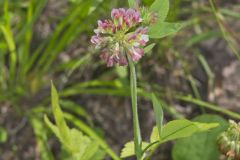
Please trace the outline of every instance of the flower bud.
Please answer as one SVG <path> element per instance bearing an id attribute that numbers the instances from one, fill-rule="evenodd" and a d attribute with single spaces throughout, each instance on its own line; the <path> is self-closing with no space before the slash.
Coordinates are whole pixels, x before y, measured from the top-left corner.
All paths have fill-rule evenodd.
<path id="1" fill-rule="evenodd" d="M 140 10 L 141 16 L 143 20 L 142 20 L 145 25 L 150 25 L 156 23 L 158 18 L 158 14 L 154 12 L 148 11 L 150 10 L 144 7 L 140 8 Z"/>

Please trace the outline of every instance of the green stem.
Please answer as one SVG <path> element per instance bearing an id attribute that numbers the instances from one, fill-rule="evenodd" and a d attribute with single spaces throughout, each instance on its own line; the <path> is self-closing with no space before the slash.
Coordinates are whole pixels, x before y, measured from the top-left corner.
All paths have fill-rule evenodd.
<path id="1" fill-rule="evenodd" d="M 175 95 L 176 99 L 181 100 L 183 101 L 192 103 L 197 105 L 200 106 L 210 109 L 214 111 L 222 113 L 227 115 L 231 117 L 236 119 L 240 119 L 240 114 L 230 111 L 227 109 L 225 109 L 221 107 L 217 106 L 213 104 L 207 103 L 207 102 L 192 98 L 191 96 L 186 96 L 176 95 L 176 97 Z"/>
<path id="2" fill-rule="evenodd" d="M 137 88 L 136 73 L 134 64 L 130 57 L 128 55 L 128 59 L 130 71 L 130 79 L 131 97 L 132 106 L 133 118 L 134 135 L 134 139 L 135 153 L 137 157 L 137 160 L 140 160 L 141 158 L 142 153 L 141 146 L 142 141 L 141 137 L 141 133 L 140 128 L 138 115 L 137 100 Z"/>
<path id="3" fill-rule="evenodd" d="M 226 29 L 223 23 L 224 18 L 223 17 L 221 13 L 220 13 L 215 5 L 215 4 L 214 0 L 209 0 L 210 6 L 211 4 L 212 11 L 216 18 L 216 20 L 219 26 L 222 33 L 223 37 L 227 43 L 230 49 L 235 55 L 237 58 L 239 62 L 240 60 L 240 54 L 235 46 L 232 41 L 234 41 L 234 39 L 231 35 Z"/>
<path id="4" fill-rule="evenodd" d="M 2 25 L 0 25 L 0 30 L 1 30 L 3 34 L 9 49 L 10 56 L 9 61 L 10 66 L 9 67 L 9 81 L 11 82 L 10 85 L 12 85 L 14 84 L 16 68 L 17 59 L 16 49 L 14 40 L 13 35 L 11 29 L 10 20 L 9 9 L 8 0 L 5 0 L 4 3 L 3 10 L 4 8 L 4 16 L 3 14 L 4 24 Z"/>

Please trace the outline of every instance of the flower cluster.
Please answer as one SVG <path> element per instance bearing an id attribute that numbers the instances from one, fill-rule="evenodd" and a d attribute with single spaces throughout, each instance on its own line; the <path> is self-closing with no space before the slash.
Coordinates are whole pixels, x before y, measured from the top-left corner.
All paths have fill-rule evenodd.
<path id="1" fill-rule="evenodd" d="M 237 123 L 231 120 L 229 121 L 230 125 L 227 131 L 223 132 L 218 139 L 218 142 L 220 151 L 228 157 L 232 159 L 240 159 L 240 123 Z"/>
<path id="2" fill-rule="evenodd" d="M 133 9 L 129 9 L 125 10 L 123 7 L 118 9 L 113 9 L 111 13 L 111 20 L 106 20 L 98 21 L 98 28 L 93 31 L 97 34 L 91 37 L 91 41 L 101 52 L 100 57 L 106 62 L 108 67 L 110 67 L 116 64 L 123 66 L 128 64 L 128 57 L 133 61 L 138 61 L 144 54 L 144 50 L 143 48 L 149 40 L 147 33 L 148 31 L 147 27 L 141 26 L 142 19 L 140 14 L 137 10 Z"/>

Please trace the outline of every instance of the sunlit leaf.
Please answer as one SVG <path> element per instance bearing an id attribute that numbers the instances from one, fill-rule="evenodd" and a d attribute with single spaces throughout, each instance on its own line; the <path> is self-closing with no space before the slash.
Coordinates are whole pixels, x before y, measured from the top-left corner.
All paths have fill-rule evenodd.
<path id="1" fill-rule="evenodd" d="M 96 142 L 92 141 L 92 142 L 88 144 L 87 148 L 85 150 L 84 154 L 82 156 L 82 160 L 102 160 L 104 158 L 105 154 L 105 152 L 101 150 L 100 150 L 98 145 L 96 145 Z"/>
<path id="2" fill-rule="evenodd" d="M 94 140 L 94 142 L 98 144 L 102 149 L 112 157 L 112 159 L 116 160 L 120 160 L 120 159 L 107 144 L 98 134 L 87 125 L 79 119 L 72 115 L 68 113 L 66 113 L 65 112 L 64 117 L 71 122 L 78 128 Z"/>
<path id="3" fill-rule="evenodd" d="M 135 155 L 134 143 L 135 142 L 131 141 L 125 144 L 123 149 L 121 151 L 121 156 L 119 157 L 124 158 L 129 157 Z M 142 149 L 143 149 L 149 145 L 150 144 L 146 142 L 142 142 Z"/>
<path id="4" fill-rule="evenodd" d="M 205 131 L 218 126 L 220 124 L 216 123 L 204 123 L 194 122 L 184 119 L 180 120 L 175 120 L 171 121 L 165 125 L 163 126 L 162 133 L 160 140 L 161 143 L 168 141 L 186 137 L 190 136 L 195 133 Z M 158 134 L 157 130 L 155 129 L 152 134 Z M 159 139 L 154 139 L 152 138 L 152 141 L 159 141 Z M 151 137 L 155 137 L 157 138 L 157 136 L 153 136 Z"/>
<path id="5" fill-rule="evenodd" d="M 70 137 L 69 136 L 69 128 L 68 128 L 63 116 L 63 114 L 60 108 L 59 104 L 59 100 L 57 91 L 53 84 L 51 84 L 51 104 L 55 120 L 61 136 L 64 140 L 64 141 L 68 142 Z"/>
<path id="6" fill-rule="evenodd" d="M 59 140 L 63 143 L 65 143 L 61 136 L 59 132 L 59 129 L 56 127 L 58 126 L 56 126 L 50 121 L 46 115 L 44 116 L 44 120 L 47 125 Z"/>
<path id="7" fill-rule="evenodd" d="M 48 146 L 47 141 L 48 143 L 47 131 L 46 127 L 43 122 L 42 119 L 38 118 L 35 116 L 31 116 L 30 118 L 30 122 L 33 128 L 36 139 L 38 150 L 40 154 L 42 160 L 52 160 L 54 159 L 52 154 Z"/>
<path id="8" fill-rule="evenodd" d="M 174 146 L 173 150 L 172 151 L 172 156 L 173 160 L 215 160 L 219 159 L 219 153 L 220 155 L 216 141 L 219 134 L 227 128 L 228 124 L 228 122 L 221 117 L 216 115 L 212 115 L 206 114 L 195 118 L 194 121 L 196 121 L 208 123 L 212 122 L 216 123 L 216 122 L 220 124 L 220 126 L 216 128 L 214 128 L 207 132 L 198 133 L 193 135 L 193 136 L 178 140 Z"/>
<path id="9" fill-rule="evenodd" d="M 99 147 L 98 143 L 95 143 L 97 142 L 91 140 L 88 136 L 82 135 L 84 134 L 80 131 L 74 128 L 72 129 L 68 128 L 68 127 L 64 119 L 64 115 L 59 105 L 59 101 L 57 92 L 56 88 L 55 88 L 52 83 L 51 90 L 52 104 L 52 108 L 55 120 L 56 121 L 56 125 L 53 124 L 47 117 L 48 116 L 44 116 L 44 119 L 49 128 L 51 129 L 58 138 L 63 145 L 63 146 L 70 154 L 73 159 L 80 160 L 90 160 L 94 158 L 92 157 L 95 157 L 94 159 L 103 159 L 105 155 L 105 154 Z M 98 158 L 96 158 L 97 154 Z"/>
<path id="10" fill-rule="evenodd" d="M 169 10 L 169 0 L 155 0 L 151 6 L 150 7 L 150 11 L 158 13 L 158 20 L 162 22 L 163 21 L 165 20 L 168 14 Z"/>
<path id="11" fill-rule="evenodd" d="M 181 23 L 174 23 L 164 22 L 158 21 L 157 23 L 149 27 L 149 34 L 150 38 L 162 38 L 175 33 L 179 31 L 182 27 Z"/>
<path id="12" fill-rule="evenodd" d="M 160 140 L 159 133 L 158 132 L 158 128 L 155 126 L 154 126 L 151 133 L 150 138 L 150 142 L 153 143 Z"/>

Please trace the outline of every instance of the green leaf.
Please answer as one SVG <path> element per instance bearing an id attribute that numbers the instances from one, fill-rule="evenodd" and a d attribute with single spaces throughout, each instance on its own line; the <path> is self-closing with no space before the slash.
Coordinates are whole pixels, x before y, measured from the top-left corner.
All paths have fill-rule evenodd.
<path id="1" fill-rule="evenodd" d="M 70 138 L 71 136 L 70 143 L 71 141 L 70 145 L 71 151 L 74 155 L 74 157 L 79 157 L 77 158 L 82 160 L 83 155 L 84 155 L 87 150 L 88 146 L 91 145 L 91 139 L 90 141 L 89 137 L 83 135 L 82 132 L 79 131 L 75 129 L 71 129 L 70 132 Z M 92 149 L 97 146 L 95 142 L 94 144 L 95 146 L 93 147 L 92 145 Z M 95 148 L 94 150 L 91 151 L 94 151 L 95 150 L 96 152 Z"/>
<path id="2" fill-rule="evenodd" d="M 59 129 L 50 121 L 46 115 L 44 115 L 44 120 L 46 124 L 51 130 L 59 140 L 60 142 L 64 144 L 65 143 L 61 136 L 59 132 Z"/>
<path id="3" fill-rule="evenodd" d="M 135 8 L 137 5 L 135 0 L 128 0 L 129 7 L 131 8 Z"/>
<path id="4" fill-rule="evenodd" d="M 114 67 L 116 68 L 116 71 L 119 77 L 122 78 L 126 78 L 128 74 L 128 72 L 127 67 L 119 66 Z"/>
<path id="5" fill-rule="evenodd" d="M 222 117 L 215 115 L 206 114 L 198 117 L 193 120 L 206 123 L 212 122 L 216 123 L 216 122 L 220 124 L 220 126 L 211 130 L 207 132 L 198 133 L 194 135 L 193 136 L 178 140 L 175 144 L 172 151 L 172 156 L 173 160 L 218 160 L 219 158 L 219 153 L 218 148 L 216 142 L 217 138 L 221 132 L 225 130 L 226 129 L 228 125 L 227 121 L 222 118 Z"/>
<path id="6" fill-rule="evenodd" d="M 88 159 L 91 160 L 103 160 L 105 156 L 105 152 L 99 149 L 100 150 L 97 150 L 94 154 L 93 156 L 92 154 L 92 157 Z M 89 150 L 90 153 L 92 151 L 90 150 Z M 87 152 L 88 152 L 88 151 L 87 151 Z"/>
<path id="7" fill-rule="evenodd" d="M 70 152 L 73 158 L 77 160 L 91 160 L 94 155 L 99 151 L 103 152 L 99 149 L 99 147 L 96 142 L 92 141 L 89 137 L 83 135 L 83 133 L 79 131 L 78 130 L 73 128 L 73 129 L 70 130 L 70 145 L 67 147 L 71 149 Z M 103 153 L 102 152 L 100 159 L 102 159 L 103 158 L 105 154 Z"/>
<path id="8" fill-rule="evenodd" d="M 158 128 L 155 126 L 154 126 L 151 133 L 150 138 L 150 143 L 153 143 L 160 140 L 160 138 L 158 132 Z"/>
<path id="9" fill-rule="evenodd" d="M 179 31 L 182 27 L 182 24 L 180 23 L 174 23 L 164 22 L 158 21 L 157 23 L 149 27 L 149 37 L 152 38 L 162 38 L 175 33 Z"/>
<path id="10" fill-rule="evenodd" d="M 97 146 L 95 142 L 90 142 L 92 143 L 89 143 L 85 150 L 84 154 L 82 156 L 82 160 L 87 160 L 92 158 L 90 157 L 93 157 L 95 153 L 96 153 L 99 148 L 98 144 Z"/>
<path id="11" fill-rule="evenodd" d="M 157 44 L 153 43 L 149 45 L 144 48 L 144 52 L 145 54 L 150 52 L 154 47 L 154 46 Z"/>
<path id="12" fill-rule="evenodd" d="M 76 129 L 70 129 L 69 132 L 69 138 L 67 142 L 66 141 L 66 140 L 62 138 L 59 128 L 58 128 L 53 124 L 51 123 L 47 117 L 48 116 L 44 116 L 44 119 L 49 128 L 51 129 L 58 138 L 65 148 L 69 152 L 73 159 L 80 160 L 89 160 L 94 159 L 99 160 L 104 158 L 105 154 L 106 153 L 101 150 L 96 142 L 91 140 L 89 137 L 83 135 L 82 132 L 81 132 Z"/>
<path id="13" fill-rule="evenodd" d="M 158 13 L 158 20 L 162 22 L 165 20 L 168 14 L 169 10 L 169 0 L 155 0 L 151 6 L 150 7 L 150 11 Z"/>
<path id="14" fill-rule="evenodd" d="M 163 112 L 162 107 L 156 96 L 152 93 L 152 100 L 154 111 L 156 121 L 158 132 L 159 137 L 161 137 L 162 130 L 163 120 Z"/>
<path id="15" fill-rule="evenodd" d="M 124 158 L 129 157 L 135 155 L 134 143 L 135 142 L 131 141 L 125 144 L 123 149 L 121 151 L 121 156 L 119 157 Z M 146 148 L 149 144 L 150 143 L 144 142 L 142 142 L 142 149 Z"/>
<path id="16" fill-rule="evenodd" d="M 70 137 L 69 133 L 69 129 L 64 119 L 63 114 L 60 108 L 59 104 L 59 100 L 57 91 L 52 82 L 51 87 L 51 103 L 54 116 L 57 126 L 58 127 L 61 138 L 66 142 L 69 142 Z"/>
<path id="17" fill-rule="evenodd" d="M 3 143 L 7 141 L 8 135 L 6 130 L 2 127 L 0 127 L 0 143 Z"/>
<path id="18" fill-rule="evenodd" d="M 173 140 L 190 136 L 195 133 L 205 131 L 218 126 L 218 123 L 204 123 L 194 122 L 184 119 L 180 120 L 175 120 L 171 121 L 165 125 L 163 126 L 161 139 L 160 140 L 161 143 L 163 143 L 167 141 Z M 157 141 L 160 139 L 152 139 L 152 141 Z M 153 130 L 153 132 L 156 132 L 156 130 Z M 157 133 L 151 133 L 154 134 L 159 134 Z M 157 137 L 156 135 L 155 137 Z"/>
<path id="19" fill-rule="evenodd" d="M 96 160 L 99 159 L 99 160 L 104 158 L 105 154 L 105 152 L 104 152 L 101 150 L 100 150 L 98 145 L 96 145 L 96 142 L 92 141 L 92 142 L 88 144 L 87 148 L 85 150 L 84 154 L 82 156 L 82 160 L 94 160 L 92 159 Z"/>
<path id="20" fill-rule="evenodd" d="M 44 116 L 44 120 L 47 126 L 48 126 L 58 139 L 68 151 L 69 152 L 71 152 L 70 143 L 72 142 L 64 140 L 61 135 L 58 127 L 53 124 L 48 118 L 45 114 Z"/>
<path id="21" fill-rule="evenodd" d="M 69 121 L 71 122 L 82 131 L 94 140 L 94 142 L 98 144 L 104 151 L 110 155 L 113 160 L 120 160 L 120 159 L 107 144 L 101 137 L 87 125 L 78 118 L 77 118 L 72 115 L 68 113 L 64 113 L 64 117 Z"/>
<path id="22" fill-rule="evenodd" d="M 48 146 L 47 142 L 48 140 L 46 127 L 41 119 L 35 116 L 30 116 L 30 122 L 33 128 L 36 139 L 38 150 L 40 154 L 42 160 L 52 160 L 54 159 L 52 154 Z"/>

